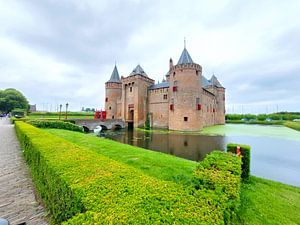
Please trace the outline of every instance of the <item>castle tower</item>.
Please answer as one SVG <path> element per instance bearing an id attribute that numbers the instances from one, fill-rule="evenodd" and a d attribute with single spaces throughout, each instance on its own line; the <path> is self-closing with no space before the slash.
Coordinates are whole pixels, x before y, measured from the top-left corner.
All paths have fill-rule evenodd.
<path id="1" fill-rule="evenodd" d="M 137 65 L 133 70 L 128 77 L 122 79 L 122 83 L 123 87 L 122 92 L 122 117 L 129 126 L 138 127 L 144 126 L 145 121 L 147 116 L 148 108 L 148 100 L 147 102 L 148 94 L 148 87 L 154 84 L 154 80 L 150 79 L 140 65 Z"/>
<path id="2" fill-rule="evenodd" d="M 121 117 L 120 109 L 118 109 L 118 102 L 121 98 L 122 94 L 122 84 L 119 75 L 116 65 L 115 66 L 112 73 L 112 74 L 110 78 L 105 84 L 106 91 L 105 106 L 106 115 L 107 119 L 120 119 Z"/>
<path id="3" fill-rule="evenodd" d="M 203 126 L 201 117 L 202 115 L 201 107 L 202 83 L 202 67 L 198 64 L 194 63 L 185 46 L 177 65 L 171 67 L 169 74 L 169 94 L 170 98 L 169 115 L 169 130 L 178 130 L 195 131 L 200 130 Z"/>

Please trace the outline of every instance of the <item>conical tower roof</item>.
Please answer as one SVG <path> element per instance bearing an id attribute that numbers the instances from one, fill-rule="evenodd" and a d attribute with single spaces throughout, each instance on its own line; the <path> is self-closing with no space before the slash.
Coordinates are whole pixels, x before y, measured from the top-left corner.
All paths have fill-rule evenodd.
<path id="1" fill-rule="evenodd" d="M 192 64 L 193 62 L 192 58 L 191 57 L 186 48 L 184 48 L 184 49 L 177 64 L 177 65 L 184 64 Z"/>
<path id="2" fill-rule="evenodd" d="M 122 83 L 121 82 L 117 68 L 116 64 L 113 70 L 112 74 L 109 81 L 106 82 Z"/>
<path id="3" fill-rule="evenodd" d="M 134 68 L 136 69 L 132 69 L 134 70 L 130 73 L 130 76 L 139 74 L 140 75 L 147 77 L 147 75 L 140 65 L 139 64 Z"/>
<path id="4" fill-rule="evenodd" d="M 215 86 L 218 87 L 223 87 L 219 81 L 218 80 L 216 76 L 214 75 L 213 75 L 210 80 L 210 83 Z"/>

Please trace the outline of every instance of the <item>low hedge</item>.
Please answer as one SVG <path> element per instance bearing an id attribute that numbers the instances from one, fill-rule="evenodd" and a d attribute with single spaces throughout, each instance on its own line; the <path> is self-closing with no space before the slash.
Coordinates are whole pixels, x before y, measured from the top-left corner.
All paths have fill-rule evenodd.
<path id="1" fill-rule="evenodd" d="M 206 156 L 203 161 L 199 163 L 194 173 L 194 181 L 196 189 L 205 189 L 212 190 L 219 195 L 219 201 L 224 202 L 222 203 L 225 222 L 227 223 L 235 216 L 239 206 L 240 202 L 241 171 L 241 159 L 235 155 L 229 153 L 218 151 L 214 151 Z"/>
<path id="2" fill-rule="evenodd" d="M 164 181 L 146 175 L 139 170 L 124 164 L 117 162 L 91 150 L 80 147 L 74 144 L 23 122 L 16 122 L 16 130 L 24 152 L 25 157 L 31 169 L 36 187 L 46 206 L 50 210 L 54 223 L 73 224 L 187 224 L 224 224 L 224 211 L 226 207 L 225 200 L 229 198 L 212 191 L 201 187 L 195 190 L 192 186 L 188 187 L 168 181 Z"/>
<path id="3" fill-rule="evenodd" d="M 80 126 L 74 124 L 74 123 L 62 121 L 42 120 L 29 120 L 26 122 L 36 127 L 41 128 L 51 128 L 62 129 L 74 131 L 81 132 L 83 132 L 83 128 Z"/>
<path id="4" fill-rule="evenodd" d="M 241 176 L 243 180 L 248 180 L 250 175 L 250 151 L 251 147 L 247 145 L 243 145 L 230 143 L 228 144 L 227 145 L 227 152 L 231 152 L 236 154 L 237 152 L 237 146 L 240 146 L 240 149 L 242 157 L 242 172 Z"/>

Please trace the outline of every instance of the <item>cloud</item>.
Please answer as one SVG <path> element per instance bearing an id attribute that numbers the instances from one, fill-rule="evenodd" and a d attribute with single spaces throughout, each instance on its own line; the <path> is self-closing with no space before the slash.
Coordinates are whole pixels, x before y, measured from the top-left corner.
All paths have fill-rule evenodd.
<path id="1" fill-rule="evenodd" d="M 187 37 L 187 47 L 194 61 L 202 65 L 205 77 L 210 77 L 214 72 L 226 88 L 227 102 L 229 107 L 235 104 L 254 105 L 276 105 L 280 104 L 288 110 L 300 110 L 295 99 L 300 98 L 299 89 L 299 81 L 300 57 L 299 53 L 300 23 L 298 17 L 299 1 L 295 0 L 276 2 L 268 0 L 262 2 L 257 0 L 245 2 L 233 0 L 193 1 L 159 1 L 133 0 L 123 1 L 119 0 L 83 1 L 75 0 L 15 1 L 0 1 L 0 88 L 15 87 L 24 92 L 31 102 L 41 105 L 69 102 L 71 110 L 79 110 L 81 106 L 101 108 L 104 104 L 104 83 L 110 76 L 116 60 L 121 75 L 127 76 L 139 62 L 150 77 L 161 81 L 168 68 L 168 61 L 171 56 L 176 63 L 183 49 L 183 38 Z"/>

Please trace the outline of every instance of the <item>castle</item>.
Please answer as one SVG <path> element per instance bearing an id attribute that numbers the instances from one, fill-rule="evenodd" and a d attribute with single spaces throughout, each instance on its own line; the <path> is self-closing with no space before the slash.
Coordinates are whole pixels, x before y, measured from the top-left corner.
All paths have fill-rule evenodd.
<path id="1" fill-rule="evenodd" d="M 110 79 L 105 83 L 106 93 L 105 103 L 106 119 L 119 119 L 124 121 L 128 126 L 139 127 L 144 126 L 146 121 L 152 128 L 166 128 L 172 130 L 197 131 L 207 126 L 225 123 L 225 89 L 214 75 L 208 80 L 202 74 L 202 68 L 199 64 L 194 63 L 185 46 L 176 66 L 171 58 L 169 62 L 169 70 L 166 75 L 166 79 L 161 83 L 155 84 L 155 81 L 147 75 L 140 65 L 137 65 L 135 69 L 126 77 L 120 77 L 116 65 L 114 68 Z"/>

